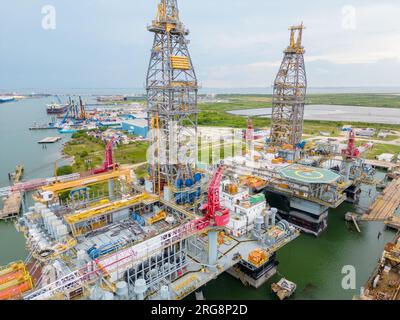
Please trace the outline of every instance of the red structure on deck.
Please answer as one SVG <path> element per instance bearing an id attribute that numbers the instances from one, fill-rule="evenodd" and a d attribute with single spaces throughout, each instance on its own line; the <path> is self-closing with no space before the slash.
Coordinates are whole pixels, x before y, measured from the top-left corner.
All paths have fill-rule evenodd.
<path id="1" fill-rule="evenodd" d="M 356 146 L 356 136 L 354 130 L 351 130 L 349 133 L 349 138 L 347 148 L 344 150 L 342 150 L 342 156 L 346 159 L 351 159 L 356 158 L 360 156 L 360 152 L 358 148 Z"/>
<path id="2" fill-rule="evenodd" d="M 222 227 L 227 225 L 229 221 L 229 210 L 221 207 L 219 193 L 220 189 L 220 185 L 222 178 L 223 167 L 224 166 L 220 165 L 217 170 L 212 180 L 208 189 L 208 202 L 206 206 L 207 213 L 204 220 L 209 221 L 213 225 L 218 227 Z"/>
<path id="3" fill-rule="evenodd" d="M 111 139 L 106 146 L 105 153 L 105 159 L 102 167 L 100 168 L 95 169 L 91 171 L 91 174 L 99 174 L 104 173 L 110 170 L 112 170 L 118 167 L 118 165 L 113 162 L 113 149 L 114 139 Z"/>

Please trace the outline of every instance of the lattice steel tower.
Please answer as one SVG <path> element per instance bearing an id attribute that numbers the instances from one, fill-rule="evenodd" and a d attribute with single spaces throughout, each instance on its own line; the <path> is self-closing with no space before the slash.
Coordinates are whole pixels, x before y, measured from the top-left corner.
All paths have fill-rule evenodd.
<path id="1" fill-rule="evenodd" d="M 155 34 L 147 76 L 147 91 L 149 126 L 152 130 L 149 137 L 154 157 L 149 164 L 149 172 L 153 185 L 153 192 L 160 195 L 166 185 L 176 188 L 183 188 L 182 183 L 189 185 L 193 180 L 197 157 L 197 99 L 198 85 L 196 76 L 187 46 L 189 42 L 186 38 L 189 32 L 180 21 L 177 0 L 161 0 L 158 9 L 156 18 L 147 29 Z"/>
<path id="2" fill-rule="evenodd" d="M 272 119 L 271 120 L 271 135 L 270 142 L 273 147 L 281 147 L 285 145 L 290 145 L 295 148 L 301 141 L 303 129 L 304 108 L 307 85 L 304 57 L 305 50 L 302 44 L 302 35 L 304 28 L 303 23 L 299 26 L 294 26 L 289 29 L 291 31 L 289 47 L 284 52 L 284 57 L 274 84 Z"/>

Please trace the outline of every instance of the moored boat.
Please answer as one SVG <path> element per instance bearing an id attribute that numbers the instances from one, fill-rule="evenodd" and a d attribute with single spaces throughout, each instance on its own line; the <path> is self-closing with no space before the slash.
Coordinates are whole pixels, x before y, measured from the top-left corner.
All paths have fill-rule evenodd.
<path id="1" fill-rule="evenodd" d="M 66 112 L 68 107 L 67 105 L 62 105 L 53 103 L 53 104 L 48 105 L 46 110 L 48 114 L 62 114 Z"/>

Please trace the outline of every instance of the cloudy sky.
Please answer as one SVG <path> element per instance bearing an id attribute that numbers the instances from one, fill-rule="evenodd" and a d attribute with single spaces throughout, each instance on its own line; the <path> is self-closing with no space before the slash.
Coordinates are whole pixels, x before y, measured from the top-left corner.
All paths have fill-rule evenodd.
<path id="1" fill-rule="evenodd" d="M 182 20 L 190 30 L 190 49 L 200 83 L 205 88 L 242 88 L 271 86 L 282 58 L 282 52 L 288 43 L 289 35 L 288 26 L 302 22 L 306 25 L 304 41 L 308 79 L 310 87 L 355 87 L 400 86 L 400 4 L 398 0 L 335 0 L 325 1 L 303 0 L 178 0 Z M 145 28 L 155 16 L 157 0 L 0 0 L 0 89 L 45 88 L 143 88 L 153 35 Z M 56 30 L 45 30 L 42 26 L 44 15 L 41 8 L 46 5 L 53 5 L 56 11 Z"/>

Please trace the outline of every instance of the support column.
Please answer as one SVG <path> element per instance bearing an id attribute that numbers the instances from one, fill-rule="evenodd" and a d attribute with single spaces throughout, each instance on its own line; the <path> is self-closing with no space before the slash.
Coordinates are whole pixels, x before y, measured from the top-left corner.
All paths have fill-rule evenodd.
<path id="1" fill-rule="evenodd" d="M 109 179 L 108 182 L 109 195 L 109 199 L 112 199 L 114 196 L 114 181 L 113 179 Z"/>
<path id="2" fill-rule="evenodd" d="M 217 264 L 218 256 L 218 244 L 217 239 L 218 235 L 218 231 L 210 231 L 208 234 L 208 242 L 209 246 L 208 251 L 209 249 L 208 256 L 208 264 L 212 266 L 214 266 Z"/>

